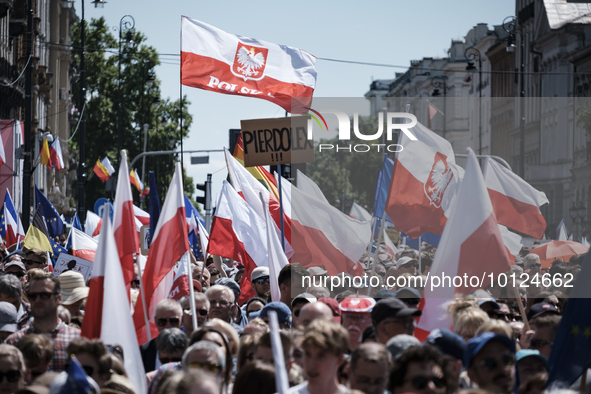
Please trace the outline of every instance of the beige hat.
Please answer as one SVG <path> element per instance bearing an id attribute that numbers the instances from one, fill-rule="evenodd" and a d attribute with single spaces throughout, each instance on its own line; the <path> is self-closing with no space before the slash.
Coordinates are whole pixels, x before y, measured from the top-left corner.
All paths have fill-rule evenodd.
<path id="1" fill-rule="evenodd" d="M 70 305 L 84 298 L 87 298 L 89 293 L 89 288 L 86 286 L 83 275 L 78 272 L 69 270 L 62 273 L 59 277 L 61 285 L 62 305 Z"/>

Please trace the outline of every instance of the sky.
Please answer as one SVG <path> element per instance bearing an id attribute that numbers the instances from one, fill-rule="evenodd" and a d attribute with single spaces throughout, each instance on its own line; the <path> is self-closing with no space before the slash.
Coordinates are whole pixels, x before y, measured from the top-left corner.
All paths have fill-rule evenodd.
<path id="1" fill-rule="evenodd" d="M 411 60 L 427 57 L 445 57 L 452 39 L 463 38 L 474 25 L 481 23 L 500 25 L 505 17 L 515 14 L 515 0 L 435 0 L 407 1 L 396 0 L 374 1 L 311 1 L 303 0 L 295 2 L 257 1 L 246 3 L 242 1 L 136 0 L 108 0 L 104 8 L 95 8 L 88 0 L 85 4 L 85 19 L 104 17 L 116 37 L 121 17 L 131 15 L 135 21 L 135 28 L 147 36 L 146 44 L 154 47 L 161 55 L 162 64 L 155 69 L 157 77 L 161 82 L 162 97 L 177 100 L 180 96 L 180 28 L 182 15 L 199 20 L 230 33 L 303 49 L 320 58 L 388 64 L 400 67 L 382 67 L 334 62 L 320 59 L 316 60 L 317 80 L 314 97 L 363 97 L 373 79 L 392 79 L 395 72 L 405 72 Z M 221 94 L 183 86 L 182 91 L 191 103 L 189 110 L 193 118 L 188 137 L 184 141 L 184 150 L 220 149 L 229 145 L 228 129 L 240 127 L 240 120 L 284 116 L 284 109 L 265 100 Z M 213 201 L 215 202 L 227 173 L 223 153 L 211 153 L 209 164 L 190 165 L 190 154 L 185 154 L 184 168 L 197 184 L 204 182 L 208 173 L 213 173 Z M 81 0 L 75 0 L 76 15 L 81 16 Z"/>

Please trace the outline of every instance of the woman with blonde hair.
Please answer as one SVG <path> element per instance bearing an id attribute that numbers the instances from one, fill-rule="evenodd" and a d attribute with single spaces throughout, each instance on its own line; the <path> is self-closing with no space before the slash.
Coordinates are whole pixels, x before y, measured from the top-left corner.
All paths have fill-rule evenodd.
<path id="1" fill-rule="evenodd" d="M 467 342 L 475 336 L 477 331 L 483 324 L 489 320 L 488 315 L 478 307 L 471 307 L 461 311 L 454 322 L 453 331 L 463 337 L 463 339 Z"/>
<path id="2" fill-rule="evenodd" d="M 483 324 L 476 330 L 475 337 L 485 332 L 492 332 L 492 333 L 504 335 L 514 340 L 514 333 L 511 327 L 505 322 L 501 320 L 490 319 Z"/>

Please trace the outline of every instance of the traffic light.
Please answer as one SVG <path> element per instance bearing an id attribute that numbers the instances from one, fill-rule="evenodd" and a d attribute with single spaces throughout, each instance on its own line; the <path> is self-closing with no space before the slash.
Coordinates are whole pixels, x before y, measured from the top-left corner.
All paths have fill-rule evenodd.
<path id="1" fill-rule="evenodd" d="M 204 208 L 206 216 L 206 228 L 209 229 L 211 218 L 211 187 L 212 183 L 211 179 L 213 174 L 208 174 L 206 182 L 202 184 L 196 184 L 196 189 L 204 191 L 205 196 L 198 196 L 196 199 L 197 202 L 202 204 Z"/>

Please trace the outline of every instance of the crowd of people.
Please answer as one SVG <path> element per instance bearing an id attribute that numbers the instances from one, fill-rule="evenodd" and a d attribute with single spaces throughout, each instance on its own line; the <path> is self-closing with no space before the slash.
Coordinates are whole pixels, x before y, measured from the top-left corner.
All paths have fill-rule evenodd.
<path id="1" fill-rule="evenodd" d="M 154 321 L 159 335 L 140 347 L 149 394 L 179 393 L 238 394 L 272 394 L 279 391 L 275 360 L 279 352 L 274 347 L 269 325 L 271 311 L 277 315 L 281 347 L 290 393 L 308 394 L 363 393 L 367 394 L 432 393 L 543 393 L 548 376 L 547 364 L 568 295 L 569 288 L 534 286 L 520 288 L 520 300 L 507 288 L 490 287 L 450 301 L 447 308 L 453 326 L 431 331 L 422 343 L 416 336 L 423 288 L 418 287 L 386 288 L 387 277 L 428 275 L 436 250 L 425 243 L 420 252 L 404 246 L 393 257 L 382 247 L 377 254 L 363 257 L 358 264 L 379 277 L 380 286 L 304 287 L 307 277 L 329 275 L 323 267 L 304 268 L 295 261 L 284 267 L 277 277 L 281 299 L 271 300 L 271 279 L 268 267 L 257 267 L 244 279 L 246 269 L 231 259 L 212 258 L 192 262 L 195 326 L 189 294 L 179 299 L 164 299 L 157 304 Z M 138 393 L 127 377 L 124 365 L 125 355 L 121 345 L 80 337 L 89 289 L 82 275 L 73 269 L 56 276 L 48 272 L 47 253 L 32 249 L 23 251 L 3 251 L 0 284 L 0 393 L 59 393 L 67 384 L 67 369 L 74 358 L 82 366 L 95 393 Z M 542 270 L 539 257 L 525 248 L 510 271 L 533 276 Z M 557 260 L 547 272 L 552 275 L 579 272 L 584 256 L 574 256 L 569 261 Z M 242 281 L 249 281 L 256 295 L 239 305 Z M 131 298 L 134 305 L 138 295 L 140 270 L 136 267 L 136 276 L 131 285 Z M 518 304 L 525 306 L 525 316 L 521 313 Z"/>

